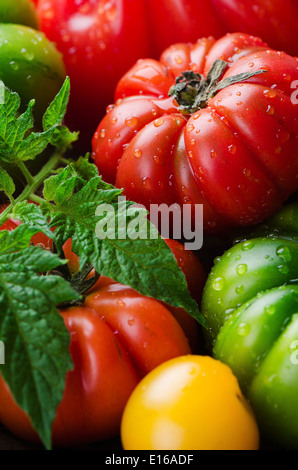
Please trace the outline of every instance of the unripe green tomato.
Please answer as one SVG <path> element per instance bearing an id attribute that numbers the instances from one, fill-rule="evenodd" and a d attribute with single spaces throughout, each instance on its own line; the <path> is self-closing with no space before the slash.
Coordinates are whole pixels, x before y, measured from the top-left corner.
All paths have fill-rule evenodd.
<path id="1" fill-rule="evenodd" d="M 0 0 L 0 23 L 10 23 L 24 25 L 31 27 L 38 30 L 38 20 L 36 11 L 33 2 L 30 0 Z"/>
<path id="2" fill-rule="evenodd" d="M 261 294 L 239 308 L 235 316 L 223 326 L 217 338 L 214 349 L 214 356 L 229 365 L 240 382 L 242 390 L 249 399 L 255 411 L 260 427 L 266 435 L 283 447 L 293 449 L 298 449 L 298 300 L 298 285 L 293 285 L 272 289 Z"/>
<path id="3" fill-rule="evenodd" d="M 12 24 L 0 24 L 0 78 L 6 86 L 20 95 L 23 111 L 31 99 L 36 99 L 34 111 L 35 123 L 37 128 L 41 128 L 42 117 L 45 111 L 60 89 L 66 76 L 65 69 L 61 55 L 57 50 L 54 44 L 47 39 L 44 34 L 25 26 Z"/>
<path id="4" fill-rule="evenodd" d="M 217 262 L 213 268 L 205 287 L 202 304 L 202 311 L 209 327 L 209 333 L 213 343 L 214 356 L 229 366 L 238 379 L 242 389 L 254 408 L 262 433 L 284 448 L 298 449 L 298 229 L 297 225 L 298 215 L 298 203 L 285 207 L 270 220 L 256 230 L 254 235 L 258 234 L 262 236 L 238 243 L 224 254 Z"/>

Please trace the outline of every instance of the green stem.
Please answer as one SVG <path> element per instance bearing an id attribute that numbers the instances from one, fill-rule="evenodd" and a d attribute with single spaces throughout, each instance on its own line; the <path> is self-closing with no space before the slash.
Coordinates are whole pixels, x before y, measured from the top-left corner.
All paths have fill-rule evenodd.
<path id="1" fill-rule="evenodd" d="M 44 202 L 45 202 L 44 199 L 34 194 L 30 194 L 29 199 L 31 200 L 29 201 L 36 202 L 38 204 L 40 204 Z"/>
<path id="2" fill-rule="evenodd" d="M 7 196 L 9 199 L 11 204 L 14 204 L 15 201 L 12 195 L 7 194 Z"/>
<path id="3" fill-rule="evenodd" d="M 41 171 L 33 178 L 31 183 L 27 185 L 23 192 L 14 200 L 0 216 L 0 228 L 13 214 L 13 210 L 17 203 L 30 199 L 30 196 L 34 195 L 41 186 L 46 178 L 50 175 L 54 168 L 56 168 L 61 159 L 61 154 L 57 152 L 53 154 L 49 161 L 45 164 Z"/>
<path id="4" fill-rule="evenodd" d="M 34 179 L 33 177 L 26 166 L 21 160 L 17 165 L 25 177 L 28 185 L 32 184 Z"/>

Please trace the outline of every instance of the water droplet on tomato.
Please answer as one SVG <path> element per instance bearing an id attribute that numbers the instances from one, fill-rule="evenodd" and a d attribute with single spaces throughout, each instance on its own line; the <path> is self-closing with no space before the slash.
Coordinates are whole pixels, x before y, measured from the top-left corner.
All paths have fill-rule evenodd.
<path id="1" fill-rule="evenodd" d="M 139 121 L 140 120 L 136 117 L 127 117 L 125 121 L 125 125 L 128 127 L 134 127 L 138 125 Z"/>
<path id="2" fill-rule="evenodd" d="M 267 305 L 264 310 L 265 314 L 269 315 L 270 316 L 274 315 L 275 313 L 275 309 L 274 305 Z"/>
<path id="3" fill-rule="evenodd" d="M 223 278 L 221 277 L 219 277 L 215 279 L 212 283 L 212 288 L 217 291 L 221 291 L 224 287 L 225 282 Z"/>
<path id="4" fill-rule="evenodd" d="M 242 251 L 249 251 L 254 248 L 255 245 L 254 242 L 250 241 L 248 241 L 244 243 L 243 244 L 241 248 Z"/>
<path id="5" fill-rule="evenodd" d="M 150 189 L 151 187 L 150 179 L 148 177 L 144 177 L 142 180 L 142 183 L 145 188 Z"/>
<path id="6" fill-rule="evenodd" d="M 175 62 L 179 65 L 181 65 L 183 62 L 183 60 L 181 56 L 176 56 L 175 58 Z"/>
<path id="7" fill-rule="evenodd" d="M 107 114 L 111 112 L 115 107 L 115 105 L 113 104 L 111 104 L 107 106 L 106 111 Z"/>
<path id="8" fill-rule="evenodd" d="M 240 336 L 245 336 L 249 333 L 251 329 L 250 325 L 245 323 L 246 322 L 243 322 L 239 324 L 237 331 Z"/>
<path id="9" fill-rule="evenodd" d="M 136 158 L 140 158 L 142 155 L 142 151 L 139 149 L 135 149 L 134 151 L 134 155 Z"/>
<path id="10" fill-rule="evenodd" d="M 159 127 L 164 123 L 164 120 L 161 118 L 157 119 L 154 121 L 154 126 L 158 128 Z"/>
<path id="11" fill-rule="evenodd" d="M 236 153 L 237 149 L 238 148 L 234 145 L 230 145 L 228 148 L 229 152 L 234 155 Z"/>
<path id="12" fill-rule="evenodd" d="M 244 291 L 245 290 L 243 285 L 238 285 L 240 286 L 237 286 L 235 290 L 236 294 L 241 295 Z"/>
<path id="13" fill-rule="evenodd" d="M 19 66 L 17 62 L 13 61 L 11 61 L 10 64 L 11 68 L 16 71 L 19 70 Z"/>
<path id="14" fill-rule="evenodd" d="M 241 264 L 237 266 L 236 271 L 239 276 L 241 276 L 247 273 L 247 270 L 248 268 L 246 264 Z"/>
<path id="15" fill-rule="evenodd" d="M 290 251 L 288 247 L 284 247 L 282 246 L 278 248 L 277 248 L 276 252 L 277 256 L 281 258 L 282 260 L 286 262 L 290 262 L 292 260 L 292 256 Z"/>
<path id="16" fill-rule="evenodd" d="M 267 114 L 270 115 L 274 115 L 275 111 L 275 108 L 273 106 L 269 105 L 266 111 Z"/>

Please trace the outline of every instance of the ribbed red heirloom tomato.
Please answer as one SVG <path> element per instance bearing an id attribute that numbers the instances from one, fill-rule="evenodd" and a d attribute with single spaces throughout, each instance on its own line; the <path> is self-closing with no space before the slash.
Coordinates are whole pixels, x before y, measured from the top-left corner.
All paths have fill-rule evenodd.
<path id="1" fill-rule="evenodd" d="M 182 41 L 194 41 L 200 37 L 212 35 L 217 38 L 228 32 L 236 32 L 240 31 L 260 36 L 274 48 L 298 55 L 298 7 L 297 0 L 108 0 L 34 0 L 38 5 L 38 12 L 41 28 L 48 38 L 55 42 L 59 50 L 63 53 L 67 71 L 72 83 L 72 93 L 68 120 L 76 130 L 81 130 L 85 136 L 95 131 L 99 119 L 103 117 L 107 105 L 112 102 L 114 89 L 121 76 L 139 58 L 151 57 L 158 58 L 160 53 L 169 45 Z"/>
<path id="2" fill-rule="evenodd" d="M 298 109 L 293 98 L 293 81 L 298 80 L 298 59 L 271 49 L 260 39 L 235 32 L 216 41 L 212 38 L 198 40 L 195 44 L 176 44 L 165 50 L 159 61 L 151 59 L 140 60 L 121 78 L 116 89 L 116 105 L 111 107 L 99 126 L 93 140 L 93 157 L 104 179 L 122 188 L 129 199 L 143 204 L 149 209 L 151 204 L 204 204 L 204 228 L 210 232 L 219 232 L 228 228 L 258 223 L 275 212 L 298 187 Z"/>

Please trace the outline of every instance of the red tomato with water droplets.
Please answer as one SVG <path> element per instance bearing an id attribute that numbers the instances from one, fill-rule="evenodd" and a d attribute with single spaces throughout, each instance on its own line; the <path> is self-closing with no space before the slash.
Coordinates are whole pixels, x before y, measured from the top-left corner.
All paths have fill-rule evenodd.
<path id="1" fill-rule="evenodd" d="M 187 314 L 184 310 L 170 307 L 154 299 L 143 296 L 132 289 L 105 277 L 101 277 L 88 294 L 83 305 L 60 310 L 71 336 L 70 352 L 74 363 L 74 369 L 68 372 L 63 400 L 59 406 L 53 428 L 53 442 L 55 446 L 69 446 L 107 439 L 119 435 L 121 417 L 128 398 L 142 377 L 162 363 L 170 359 L 190 353 L 198 347 L 197 322 Z M 34 431 L 26 414 L 16 404 L 9 389 L 0 375 L 0 419 L 2 424 L 19 437 L 34 442 L 39 442 L 39 438 Z M 196 300 L 200 300 L 206 276 L 200 263 L 194 254 L 188 251 L 178 242 L 166 240 L 185 276 L 191 293 Z M 70 271 L 74 274 L 79 270 L 78 258 L 72 251 L 72 243 L 69 239 L 64 246 L 65 257 L 69 260 Z M 13 230 L 21 223 L 10 218 L 0 230 Z M 48 244 L 49 240 L 43 234 L 38 234 L 31 240 L 35 244 Z"/>
<path id="2" fill-rule="evenodd" d="M 195 44 L 176 44 L 164 51 L 159 61 L 149 59 L 139 60 L 120 80 L 116 89 L 116 105 L 112 107 L 101 122 L 93 139 L 93 157 L 104 179 L 124 189 L 125 195 L 130 199 L 143 204 L 149 209 L 151 204 L 204 204 L 204 225 L 206 232 L 217 233 L 235 227 L 256 224 L 274 213 L 298 187 L 298 109 L 292 97 L 293 91 L 292 83 L 298 79 L 298 59 L 271 49 L 260 39 L 244 34 L 236 33 L 227 35 L 217 41 L 211 38 L 198 40 Z M 190 70 L 198 74 L 198 84 L 202 82 L 218 59 L 226 61 L 226 68 L 219 82 L 244 73 L 256 74 L 246 79 L 211 93 L 206 102 L 201 102 L 195 111 L 186 115 L 177 102 L 182 96 L 169 97 L 169 91 L 180 74 Z"/>
<path id="3" fill-rule="evenodd" d="M 102 285 L 98 285 L 97 291 L 87 297 L 84 305 L 60 310 L 71 336 L 70 350 L 74 363 L 74 370 L 67 373 L 63 399 L 57 410 L 52 433 L 54 446 L 68 446 L 98 441 L 119 435 L 121 417 L 128 398 L 142 377 L 158 365 L 171 358 L 191 353 L 189 344 L 180 326 L 168 309 L 156 300 L 144 297 L 129 288 L 102 278 Z M 2 424 L 16 435 L 26 440 L 38 442 L 38 438 L 32 427 L 28 418 L 15 402 L 6 384 L 0 376 L 0 417 Z"/>
<path id="4" fill-rule="evenodd" d="M 68 75 L 72 78 L 72 94 L 68 117 L 69 122 L 75 130 L 81 130 L 82 136 L 88 137 L 95 130 L 99 120 L 103 117 L 107 105 L 113 101 L 113 93 L 118 80 L 133 64 L 139 58 L 151 57 L 158 58 L 160 53 L 169 45 L 179 42 L 195 41 L 200 37 L 212 35 L 217 38 L 228 32 L 243 32 L 260 36 L 274 48 L 298 55 L 298 6 L 296 0 L 256 0 L 252 2 L 245 0 L 33 0 L 38 6 L 40 26 L 47 37 L 56 43 L 59 50 L 63 53 Z"/>

